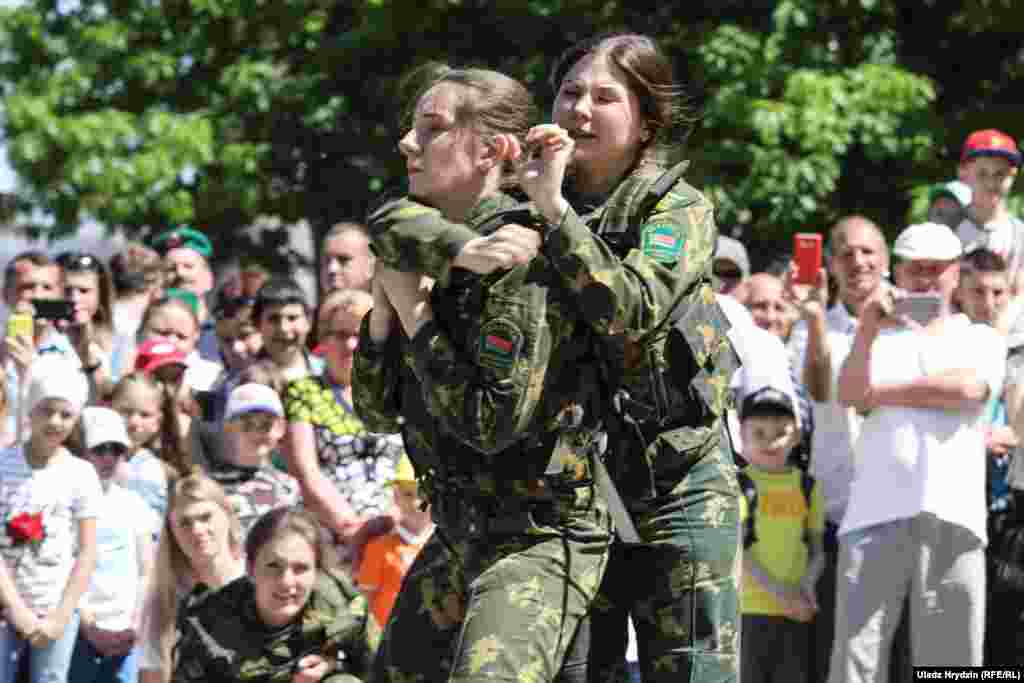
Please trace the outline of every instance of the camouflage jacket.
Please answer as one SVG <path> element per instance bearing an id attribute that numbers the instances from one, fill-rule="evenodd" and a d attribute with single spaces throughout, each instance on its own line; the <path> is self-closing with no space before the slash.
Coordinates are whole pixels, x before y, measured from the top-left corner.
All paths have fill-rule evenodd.
<path id="1" fill-rule="evenodd" d="M 338 671 L 323 680 L 337 683 L 359 681 L 368 664 L 376 626 L 368 615 L 367 602 L 347 577 L 341 574 L 321 572 L 301 616 L 295 621 L 281 628 L 269 628 L 261 621 L 256 611 L 254 586 L 247 577 L 240 578 L 213 593 L 199 585 L 186 599 L 178 616 L 179 637 L 174 650 L 173 683 L 226 683 L 230 682 L 289 683 L 300 660 L 309 654 L 318 654 L 329 660 L 338 659 Z"/>
<path id="2" fill-rule="evenodd" d="M 378 346 L 369 339 L 367 316 L 354 362 L 353 397 L 356 411 L 372 431 L 402 430 L 406 448 L 443 529 L 454 523 L 477 524 L 467 518 L 482 512 L 511 519 L 534 501 L 553 502 L 559 523 L 528 525 L 530 533 L 562 533 L 557 527 L 572 516 L 594 518 L 592 489 L 575 485 L 590 480 L 589 454 L 600 435 L 595 426 L 600 387 L 587 328 L 580 323 L 572 296 L 544 257 L 525 265 L 483 277 L 453 268 L 446 283 L 437 282 L 432 294 L 433 321 L 424 325 L 411 340 L 396 330 L 385 344 Z M 404 223 L 409 222 L 425 235 L 446 234 L 448 224 L 436 210 L 405 199 L 388 205 L 373 215 L 369 228 L 373 235 L 412 235 Z M 494 213 L 518 204 L 510 197 L 501 194 L 475 207 L 469 225 L 478 224 Z"/>
<path id="3" fill-rule="evenodd" d="M 729 402 L 728 382 L 739 361 L 725 336 L 730 325 L 718 307 L 711 286 L 711 269 L 717 234 L 711 202 L 681 178 L 685 164 L 668 170 L 649 162 L 632 171 L 609 196 L 594 201 L 566 191 L 571 207 L 545 244 L 545 252 L 568 286 L 578 295 L 586 320 L 617 350 L 611 361 L 621 359 L 621 380 L 635 400 L 650 406 L 656 405 L 651 378 L 651 367 L 661 374 L 669 370 L 666 353 L 671 325 L 663 324 L 677 303 L 681 320 L 677 328 L 682 333 L 694 364 L 681 372 L 703 400 L 709 417 L 722 416 Z M 683 410 L 690 397 L 678 383 L 667 382 L 671 410 Z M 649 193 L 656 182 L 672 181 L 664 192 Z"/>

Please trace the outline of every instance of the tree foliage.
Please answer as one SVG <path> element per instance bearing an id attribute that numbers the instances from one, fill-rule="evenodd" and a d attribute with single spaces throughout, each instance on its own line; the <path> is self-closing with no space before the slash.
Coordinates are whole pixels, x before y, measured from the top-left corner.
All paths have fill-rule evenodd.
<path id="1" fill-rule="evenodd" d="M 560 51 L 578 39 L 606 29 L 623 28 L 654 34 L 670 50 L 688 92 L 695 125 L 682 153 L 693 161 L 691 179 L 715 198 L 722 227 L 753 241 L 784 245 L 792 231 L 825 229 L 840 214 L 865 211 L 893 233 L 909 220 L 915 187 L 952 177 L 958 145 L 969 129 L 997 125 L 1020 137 L 1023 8 L 1011 0 L 776 0 L 733 0 L 683 7 L 646 0 L 339 0 L 26 0 L 0 13 L 0 88 L 4 98 L 4 131 L 24 202 L 51 212 L 60 228 L 72 228 L 86 216 L 133 233 L 186 222 L 206 229 L 224 250 L 238 250 L 237 228 L 264 214 L 290 221 L 306 218 L 320 231 L 340 219 L 359 219 L 382 190 L 401 184 L 403 165 L 396 152 L 401 75 L 426 59 L 490 66 L 524 79 L 547 104 L 546 70 Z"/>

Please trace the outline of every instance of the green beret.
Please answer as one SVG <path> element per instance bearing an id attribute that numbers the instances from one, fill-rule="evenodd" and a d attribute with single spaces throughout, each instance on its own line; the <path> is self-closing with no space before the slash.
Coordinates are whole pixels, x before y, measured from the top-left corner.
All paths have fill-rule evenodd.
<path id="1" fill-rule="evenodd" d="M 188 248 L 209 259 L 213 254 L 212 244 L 207 236 L 198 230 L 185 226 L 181 226 L 159 234 L 152 239 L 151 247 L 164 256 L 167 251 L 176 248 Z"/>
<path id="2" fill-rule="evenodd" d="M 199 301 L 197 295 L 191 291 L 179 288 L 169 288 L 164 290 L 164 297 L 170 299 L 179 299 L 188 305 L 192 310 L 194 314 L 199 315 Z"/>

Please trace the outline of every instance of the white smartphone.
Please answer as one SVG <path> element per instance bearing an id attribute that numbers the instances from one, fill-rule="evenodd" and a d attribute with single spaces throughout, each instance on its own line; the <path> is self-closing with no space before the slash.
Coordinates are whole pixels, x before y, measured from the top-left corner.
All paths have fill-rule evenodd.
<path id="1" fill-rule="evenodd" d="M 905 316 L 923 326 L 928 324 L 940 315 L 942 307 L 942 300 L 939 295 L 931 293 L 905 293 L 900 295 L 895 299 L 893 307 L 893 315 L 899 317 Z"/>

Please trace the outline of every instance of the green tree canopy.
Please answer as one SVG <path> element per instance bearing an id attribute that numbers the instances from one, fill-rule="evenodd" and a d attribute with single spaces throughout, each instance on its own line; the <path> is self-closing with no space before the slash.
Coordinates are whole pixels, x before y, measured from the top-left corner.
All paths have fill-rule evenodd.
<path id="1" fill-rule="evenodd" d="M 558 53 L 574 41 L 602 30 L 622 27 L 656 36 L 668 48 L 687 91 L 695 125 L 682 153 L 693 161 L 691 179 L 715 198 L 722 227 L 752 241 L 785 246 L 792 231 L 823 230 L 842 213 L 865 212 L 893 233 L 909 221 L 913 188 L 952 177 L 959 143 L 972 128 L 998 126 L 1020 137 L 1024 9 L 1012 0 L 952 0 L 905 3 L 892 0 L 734 0 L 693 6 L 651 1 L 511 0 L 342 1 L 304 0 L 29 0 L 0 11 L 0 81 L 10 158 L 22 182 L 21 200 L 54 215 L 57 225 L 70 229 L 87 216 L 132 234 L 184 222 L 202 227 L 227 251 L 238 250 L 236 229 L 262 215 L 308 220 L 320 231 L 340 219 L 360 219 L 382 190 L 400 186 L 403 166 L 397 153 L 399 81 L 404 71 L 429 59 L 488 66 L 524 79 L 547 104 L 546 71 Z"/>

